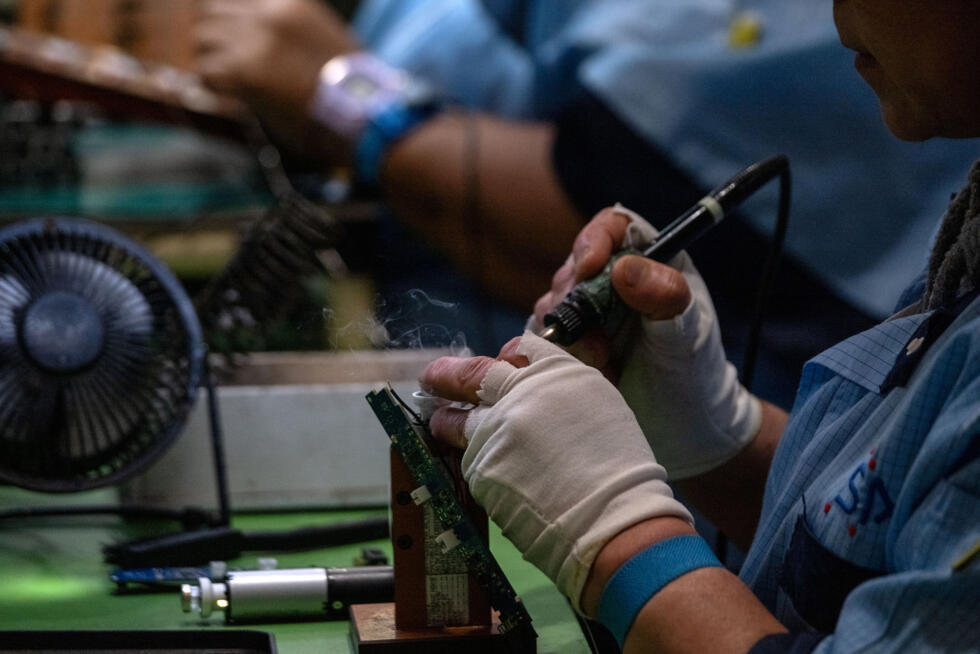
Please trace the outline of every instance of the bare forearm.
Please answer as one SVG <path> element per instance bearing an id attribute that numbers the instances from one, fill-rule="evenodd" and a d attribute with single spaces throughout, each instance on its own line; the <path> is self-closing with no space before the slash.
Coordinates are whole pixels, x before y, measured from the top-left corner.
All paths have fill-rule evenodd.
<path id="1" fill-rule="evenodd" d="M 788 417 L 784 410 L 763 401 L 762 424 L 758 436 L 732 460 L 702 475 L 674 483 L 687 500 L 701 512 L 737 546 L 745 552 L 750 545 L 760 516 L 765 483 L 771 461 Z"/>
<path id="2" fill-rule="evenodd" d="M 663 654 L 703 652 L 743 654 L 765 636 L 786 631 L 784 627 L 734 574 L 721 567 L 698 569 L 680 577 L 666 586 L 651 599 L 640 612 L 624 644 L 624 654 L 654 651 Z"/>
<path id="3" fill-rule="evenodd" d="M 398 217 L 463 270 L 499 296 L 529 311 L 535 299 L 548 288 L 552 272 L 561 264 L 584 220 L 561 190 L 551 166 L 552 127 L 547 124 L 507 122 L 483 115 L 449 112 L 426 123 L 390 148 L 383 163 L 381 179 L 386 198 Z"/>
<path id="4" fill-rule="evenodd" d="M 624 644 L 624 653 L 653 651 L 664 654 L 687 652 L 744 652 L 766 635 L 787 631 L 737 577 L 722 567 L 698 569 L 683 575 L 666 585 L 647 602 L 637 615 Z M 692 528 L 677 518 L 655 518 L 638 524 L 622 532 L 604 546 L 597 557 L 582 595 L 582 608 L 589 615 L 597 615 L 601 593 L 612 574 L 630 558 L 653 544 L 672 537 L 694 533 Z"/>

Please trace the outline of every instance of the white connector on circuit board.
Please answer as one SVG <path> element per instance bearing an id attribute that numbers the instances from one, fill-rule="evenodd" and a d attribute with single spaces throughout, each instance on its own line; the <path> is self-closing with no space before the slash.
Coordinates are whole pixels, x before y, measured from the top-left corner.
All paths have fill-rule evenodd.
<path id="1" fill-rule="evenodd" d="M 431 494 L 426 485 L 422 485 L 409 493 L 416 505 L 422 505 L 431 498 Z"/>
<path id="2" fill-rule="evenodd" d="M 449 529 L 436 536 L 435 541 L 440 544 L 444 553 L 448 553 L 457 547 L 460 543 L 460 541 L 453 529 Z"/>

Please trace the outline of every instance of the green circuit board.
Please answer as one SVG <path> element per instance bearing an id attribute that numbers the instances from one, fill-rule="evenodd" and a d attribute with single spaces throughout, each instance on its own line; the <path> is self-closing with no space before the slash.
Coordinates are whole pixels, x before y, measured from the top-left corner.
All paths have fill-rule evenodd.
<path id="1" fill-rule="evenodd" d="M 395 448 L 419 487 L 414 495 L 418 503 L 431 502 L 433 512 L 445 532 L 437 539 L 445 547 L 460 551 L 468 567 L 488 594 L 491 606 L 499 612 L 501 633 L 523 636 L 514 641 L 529 640 L 532 644 L 536 634 L 531 626 L 531 617 L 490 551 L 465 513 L 456 495 L 452 481 L 443 464 L 432 453 L 425 442 L 431 436 L 425 423 L 399 399 L 389 385 L 380 390 L 370 392 L 366 397 Z"/>

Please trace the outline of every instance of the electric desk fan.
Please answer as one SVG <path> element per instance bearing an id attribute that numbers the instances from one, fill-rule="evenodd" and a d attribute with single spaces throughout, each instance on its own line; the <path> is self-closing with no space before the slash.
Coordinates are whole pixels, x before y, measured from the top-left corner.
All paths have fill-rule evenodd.
<path id="1" fill-rule="evenodd" d="M 0 517 L 104 513 L 174 518 L 184 522 L 185 532 L 105 548 L 107 561 L 129 567 L 190 564 L 193 556 L 205 561 L 236 557 L 242 549 L 294 549 L 344 544 L 388 537 L 387 518 L 275 532 L 244 533 L 230 528 L 230 507 L 216 394 L 198 318 L 190 299 L 166 267 L 141 247 L 110 228 L 80 219 L 42 218 L 0 228 L 0 482 L 38 491 L 67 493 L 92 489 L 123 481 L 143 470 L 172 444 L 182 428 L 201 384 L 206 386 L 219 511 L 217 518 L 199 510 L 174 511 L 149 507 L 77 507 L 4 511 Z M 323 227 L 299 200 L 282 204 L 253 227 L 242 250 L 216 282 L 205 304 L 215 311 L 251 311 L 261 318 L 272 313 L 256 311 L 256 301 L 271 294 L 273 272 L 261 263 L 275 257 L 277 275 L 307 271 L 316 259 L 305 255 L 285 256 L 300 234 L 320 244 L 326 236 L 313 227 Z"/>
<path id="2" fill-rule="evenodd" d="M 29 220 L 0 230 L 0 482 L 32 490 L 51 492 L 75 492 L 113 484 L 138 473 L 163 453 L 178 435 L 202 381 L 205 350 L 200 325 L 188 296 L 166 267 L 137 244 L 109 228 L 87 221 L 59 218 Z"/>

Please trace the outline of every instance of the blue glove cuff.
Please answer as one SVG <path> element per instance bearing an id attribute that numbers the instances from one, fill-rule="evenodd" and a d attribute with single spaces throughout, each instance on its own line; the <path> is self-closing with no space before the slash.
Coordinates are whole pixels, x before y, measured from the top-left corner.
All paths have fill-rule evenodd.
<path id="1" fill-rule="evenodd" d="M 650 598 L 672 581 L 688 572 L 705 567 L 720 567 L 721 564 L 705 540 L 699 536 L 685 535 L 661 541 L 636 554 L 620 567 L 608 581 L 600 597 L 598 620 L 611 631 L 621 648 L 637 615 Z"/>
<path id="2" fill-rule="evenodd" d="M 373 185 L 378 183 L 382 157 L 389 146 L 421 123 L 426 121 L 441 111 L 442 105 L 436 101 L 417 105 L 410 105 L 395 103 L 371 117 L 366 123 L 355 148 L 354 157 L 354 167 L 356 176 L 359 182 Z"/>

